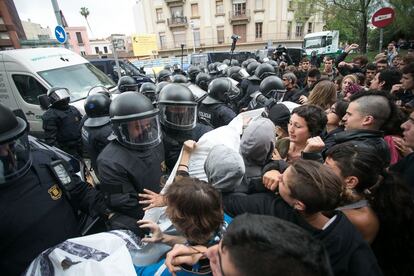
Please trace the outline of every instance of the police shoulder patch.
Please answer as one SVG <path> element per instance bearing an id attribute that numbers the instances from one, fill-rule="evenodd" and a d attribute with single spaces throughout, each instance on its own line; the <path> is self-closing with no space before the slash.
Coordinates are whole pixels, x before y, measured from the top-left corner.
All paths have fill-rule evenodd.
<path id="1" fill-rule="evenodd" d="M 62 194 L 62 192 L 58 185 L 56 184 L 54 185 L 50 188 L 48 190 L 49 195 L 50 195 L 53 200 L 57 200 L 61 198 Z"/>

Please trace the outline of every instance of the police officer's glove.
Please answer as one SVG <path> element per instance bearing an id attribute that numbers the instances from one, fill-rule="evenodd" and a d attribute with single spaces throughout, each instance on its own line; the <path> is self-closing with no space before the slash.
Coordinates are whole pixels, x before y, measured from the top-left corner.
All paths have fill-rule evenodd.
<path id="1" fill-rule="evenodd" d="M 131 217 L 117 213 L 114 213 L 114 214 L 110 216 L 106 223 L 107 229 L 108 231 L 113 230 L 115 230 L 124 229 L 133 231 L 138 237 L 143 238 L 147 233 L 148 235 L 148 230 L 143 229 L 139 228 L 137 224 L 137 220 Z"/>

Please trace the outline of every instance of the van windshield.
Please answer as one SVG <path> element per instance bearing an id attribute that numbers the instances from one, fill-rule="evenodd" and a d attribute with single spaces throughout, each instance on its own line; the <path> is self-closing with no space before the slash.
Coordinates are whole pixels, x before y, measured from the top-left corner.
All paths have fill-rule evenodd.
<path id="1" fill-rule="evenodd" d="M 82 99 L 87 97 L 88 92 L 91 88 L 99 85 L 105 87 L 109 89 L 117 85 L 101 71 L 89 63 L 83 63 L 85 64 L 80 64 L 39 72 L 38 73 L 50 86 L 55 87 L 63 87 L 68 89 L 71 95 L 71 102 Z"/>

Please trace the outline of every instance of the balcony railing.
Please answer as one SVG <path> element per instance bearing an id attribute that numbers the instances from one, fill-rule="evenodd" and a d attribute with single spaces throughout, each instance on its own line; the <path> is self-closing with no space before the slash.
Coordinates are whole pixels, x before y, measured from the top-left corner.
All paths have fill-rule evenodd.
<path id="1" fill-rule="evenodd" d="M 187 17 L 185 16 L 175 16 L 177 17 L 172 17 L 167 19 L 168 25 L 170 27 L 178 27 L 187 26 L 188 22 L 187 21 Z"/>
<path id="2" fill-rule="evenodd" d="M 246 10 L 233 10 L 229 12 L 229 17 L 230 23 L 236 23 L 234 22 L 244 21 L 249 22 L 250 20 L 250 10 L 248 9 L 244 9 Z"/>

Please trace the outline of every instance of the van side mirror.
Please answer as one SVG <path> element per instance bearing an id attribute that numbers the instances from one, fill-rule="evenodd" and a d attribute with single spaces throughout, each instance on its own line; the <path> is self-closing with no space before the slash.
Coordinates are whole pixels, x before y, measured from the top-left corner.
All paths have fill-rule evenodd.
<path id="1" fill-rule="evenodd" d="M 47 110 L 50 104 L 49 99 L 46 94 L 42 94 L 38 96 L 38 101 L 39 99 L 40 106 L 42 110 Z"/>

